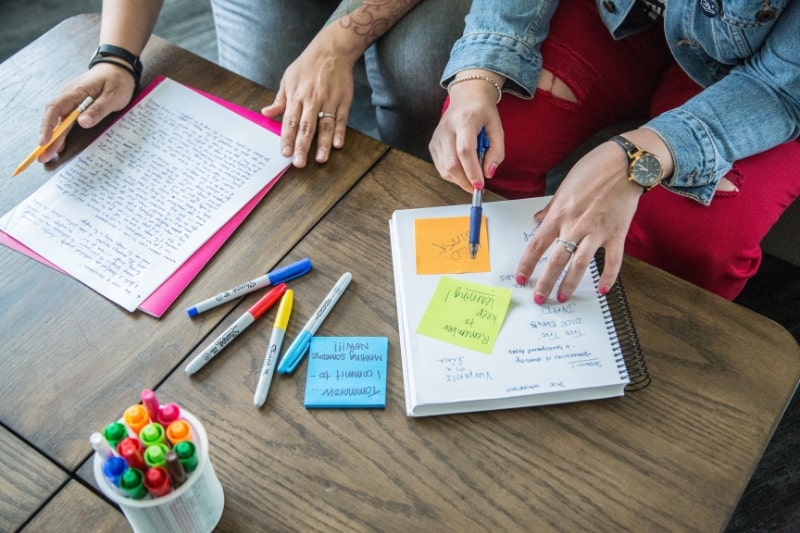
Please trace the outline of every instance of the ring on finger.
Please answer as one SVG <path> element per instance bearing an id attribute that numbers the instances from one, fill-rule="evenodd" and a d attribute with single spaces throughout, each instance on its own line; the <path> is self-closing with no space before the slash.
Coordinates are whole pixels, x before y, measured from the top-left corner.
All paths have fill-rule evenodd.
<path id="1" fill-rule="evenodd" d="M 555 242 L 564 247 L 568 253 L 573 254 L 577 250 L 578 246 L 574 241 L 569 241 L 557 238 Z"/>
<path id="2" fill-rule="evenodd" d="M 336 119 L 336 115 L 331 113 L 326 113 L 322 111 L 321 111 L 317 114 L 318 118 L 318 119 L 327 118 L 333 118 L 334 120 Z"/>

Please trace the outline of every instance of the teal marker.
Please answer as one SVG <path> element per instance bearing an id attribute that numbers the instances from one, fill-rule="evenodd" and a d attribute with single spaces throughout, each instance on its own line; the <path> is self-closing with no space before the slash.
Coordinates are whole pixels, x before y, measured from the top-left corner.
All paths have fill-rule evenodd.
<path id="1" fill-rule="evenodd" d="M 167 444 L 164 427 L 160 424 L 155 422 L 151 422 L 144 426 L 140 431 L 139 438 L 145 448 L 158 444 Z"/>
<path id="2" fill-rule="evenodd" d="M 196 448 L 193 442 L 189 441 L 180 441 L 174 448 L 174 450 L 178 456 L 179 461 L 187 473 L 195 470 L 198 465 L 198 461 Z"/>
<path id="3" fill-rule="evenodd" d="M 148 468 L 159 467 L 165 467 L 166 455 L 169 450 L 166 444 L 161 443 L 157 443 L 146 447 L 144 454 L 144 459 Z"/>
<path id="4" fill-rule="evenodd" d="M 121 422 L 112 422 L 106 426 L 103 432 L 103 436 L 112 449 L 116 450 L 119 442 L 128 436 L 127 428 Z"/>
<path id="5" fill-rule="evenodd" d="M 134 468 L 129 468 L 123 472 L 119 479 L 119 485 L 126 495 L 132 499 L 143 499 L 148 493 L 143 482 L 144 477 L 141 470 Z"/>

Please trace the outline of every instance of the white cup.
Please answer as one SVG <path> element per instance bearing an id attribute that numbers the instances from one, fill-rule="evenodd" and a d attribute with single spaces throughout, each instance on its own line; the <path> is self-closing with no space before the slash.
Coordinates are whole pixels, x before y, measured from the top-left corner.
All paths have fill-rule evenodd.
<path id="1" fill-rule="evenodd" d="M 202 425 L 191 413 L 181 409 L 181 417 L 190 424 L 192 431 L 192 440 L 196 447 L 198 462 L 196 469 L 187 475 L 187 481 L 165 496 L 136 500 L 119 493 L 103 474 L 103 458 L 95 453 L 94 460 L 94 474 L 96 482 L 106 497 L 119 505 L 134 532 L 142 533 L 171 531 L 189 533 L 211 532 L 216 526 L 221 518 L 224 506 L 224 495 L 222 486 L 217 477 L 208 456 L 208 437 Z"/>

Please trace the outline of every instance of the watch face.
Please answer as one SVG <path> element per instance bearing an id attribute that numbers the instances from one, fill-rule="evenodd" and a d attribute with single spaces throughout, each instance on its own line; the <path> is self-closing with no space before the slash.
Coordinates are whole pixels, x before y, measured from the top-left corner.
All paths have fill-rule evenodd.
<path id="1" fill-rule="evenodd" d="M 662 168 L 660 162 L 657 157 L 649 153 L 644 153 L 633 162 L 631 166 L 631 177 L 642 186 L 647 188 L 655 186 L 659 183 L 662 176 Z"/>

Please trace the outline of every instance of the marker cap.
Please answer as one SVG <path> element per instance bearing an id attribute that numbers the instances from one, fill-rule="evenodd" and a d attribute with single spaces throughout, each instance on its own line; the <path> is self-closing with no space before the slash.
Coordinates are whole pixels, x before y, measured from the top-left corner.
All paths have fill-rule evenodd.
<path id="1" fill-rule="evenodd" d="M 192 434 L 190 425 L 184 420 L 180 419 L 171 423 L 167 428 L 167 438 L 172 446 L 176 446 L 180 442 L 187 440 L 192 441 Z"/>
<path id="2" fill-rule="evenodd" d="M 122 475 L 128 468 L 127 462 L 122 457 L 114 456 L 107 459 L 103 464 L 103 473 L 110 483 L 116 486 L 120 486 L 120 479 Z"/>
<path id="3" fill-rule="evenodd" d="M 163 496 L 171 492 L 170 478 L 166 470 L 162 467 L 151 467 L 144 474 L 144 485 L 148 492 L 154 497 L 158 497 Z"/>
<path id="4" fill-rule="evenodd" d="M 113 422 L 104 427 L 103 436 L 108 443 L 112 448 L 116 448 L 120 441 L 127 437 L 128 433 L 125 425 L 119 422 Z"/>
<path id="5" fill-rule="evenodd" d="M 268 274 L 271 283 L 276 284 L 292 280 L 306 274 L 311 270 L 312 266 L 311 260 L 309 258 L 305 258 L 285 267 L 277 269 L 269 273 Z"/>
<path id="6" fill-rule="evenodd" d="M 169 449 L 166 444 L 160 443 L 149 446 L 145 449 L 144 456 L 144 460 L 148 468 L 161 467 L 165 466 L 165 457 Z"/>
<path id="7" fill-rule="evenodd" d="M 166 439 L 164 427 L 160 424 L 156 422 L 151 422 L 142 428 L 139 434 L 139 438 L 142 444 L 145 448 L 157 444 L 166 444 Z"/>
<path id="8" fill-rule="evenodd" d="M 124 420 L 126 425 L 137 435 L 138 435 L 141 429 L 150 422 L 149 414 L 144 406 L 139 404 L 135 404 L 127 408 L 124 413 Z"/>
<path id="9" fill-rule="evenodd" d="M 198 462 L 196 447 L 192 441 L 182 441 L 176 445 L 173 449 L 177 455 L 180 462 L 184 469 L 188 473 L 196 469 Z"/>
<path id="10" fill-rule="evenodd" d="M 141 443 L 135 438 L 131 437 L 127 437 L 120 442 L 117 448 L 118 454 L 126 460 L 129 466 L 129 467 L 143 469 L 146 467 L 143 455 L 143 449 Z"/>
<path id="11" fill-rule="evenodd" d="M 158 422 L 166 427 L 172 422 L 180 418 L 180 408 L 177 404 L 172 403 L 161 406 L 158 413 Z"/>
<path id="12" fill-rule="evenodd" d="M 170 476 L 173 487 L 176 488 L 180 487 L 186 480 L 187 476 L 183 466 L 180 462 L 177 453 L 173 450 L 169 450 L 165 458 L 165 467 Z"/>
<path id="13" fill-rule="evenodd" d="M 141 394 L 141 398 L 142 404 L 146 409 L 149 417 L 151 421 L 156 421 L 159 410 L 159 404 L 154 391 L 150 389 L 144 389 Z"/>
<path id="14" fill-rule="evenodd" d="M 119 484 L 123 491 L 132 499 L 142 499 L 148 494 L 143 483 L 143 474 L 142 470 L 135 468 L 129 468 L 121 475 Z"/>

